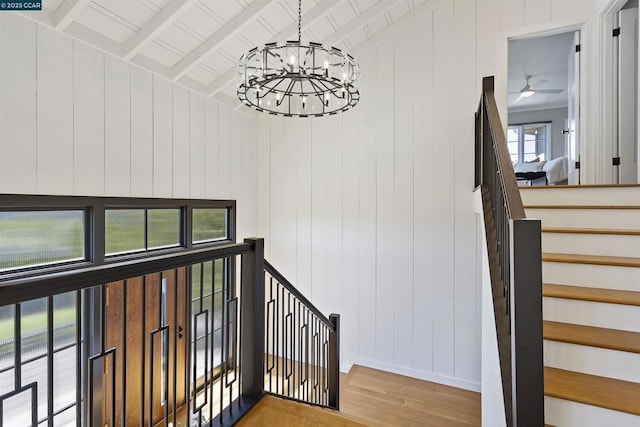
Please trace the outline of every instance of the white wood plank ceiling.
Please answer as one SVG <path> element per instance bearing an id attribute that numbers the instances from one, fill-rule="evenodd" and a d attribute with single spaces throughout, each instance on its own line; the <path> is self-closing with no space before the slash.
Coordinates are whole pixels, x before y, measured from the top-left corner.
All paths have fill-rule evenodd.
<path id="1" fill-rule="evenodd" d="M 235 78 L 237 61 L 245 51 L 272 41 L 285 41 L 297 38 L 297 0 L 43 0 L 43 11 L 24 13 L 29 17 L 99 48 L 199 92 L 237 108 L 245 108 L 236 98 Z M 383 36 L 388 28 L 402 24 L 401 20 L 434 0 L 302 0 L 302 41 L 316 41 L 341 48 L 355 55 L 374 40 Z"/>

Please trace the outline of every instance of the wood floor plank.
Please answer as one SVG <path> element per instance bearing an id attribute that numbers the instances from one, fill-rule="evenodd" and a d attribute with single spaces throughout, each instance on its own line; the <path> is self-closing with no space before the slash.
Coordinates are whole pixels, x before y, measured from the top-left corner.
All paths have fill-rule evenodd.
<path id="1" fill-rule="evenodd" d="M 545 367 L 545 395 L 558 398 L 628 413 L 640 416 L 640 384 L 636 383 L 575 372 L 555 368 Z"/>
<path id="2" fill-rule="evenodd" d="M 629 352 L 640 353 L 640 333 L 604 328 L 548 321 L 543 321 L 543 339 L 569 343 L 589 346 Z"/>
<path id="3" fill-rule="evenodd" d="M 640 292 L 620 290 L 587 287 L 567 285 L 549 284 L 543 284 L 543 296 L 548 297 L 607 303 L 640 306 Z"/>
<path id="4" fill-rule="evenodd" d="M 346 378 L 341 389 L 341 411 L 364 421 L 369 425 L 384 426 L 411 425 L 436 426 L 481 426 L 480 407 L 480 394 L 473 392 L 359 366 L 354 366 Z"/>
<path id="5" fill-rule="evenodd" d="M 355 420 L 336 411 L 311 406 L 268 395 L 260 400 L 252 410 L 235 425 L 248 427 L 259 426 L 301 427 L 310 426 L 362 427 L 366 425 Z"/>
<path id="6" fill-rule="evenodd" d="M 555 262 L 581 264 L 601 265 L 627 267 L 640 267 L 640 258 L 636 257 L 605 256 L 595 255 L 571 254 L 553 253 L 542 253 L 542 262 Z"/>

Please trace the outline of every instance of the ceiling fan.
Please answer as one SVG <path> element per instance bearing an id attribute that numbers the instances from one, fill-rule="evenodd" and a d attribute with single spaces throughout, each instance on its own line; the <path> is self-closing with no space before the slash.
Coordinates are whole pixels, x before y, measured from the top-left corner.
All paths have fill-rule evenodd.
<path id="1" fill-rule="evenodd" d="M 518 100 L 522 98 L 526 98 L 532 96 L 537 93 L 554 94 L 558 94 L 562 93 L 565 89 L 535 89 L 534 86 L 543 85 L 547 80 L 541 80 L 537 81 L 533 86 L 529 82 L 532 77 L 531 75 L 526 75 L 526 84 L 520 91 L 514 92 L 509 92 L 509 94 L 519 94 Z"/>

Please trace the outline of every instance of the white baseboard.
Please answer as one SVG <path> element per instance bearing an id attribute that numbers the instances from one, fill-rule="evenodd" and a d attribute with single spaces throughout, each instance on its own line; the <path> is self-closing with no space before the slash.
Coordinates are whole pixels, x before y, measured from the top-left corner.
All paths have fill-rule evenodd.
<path id="1" fill-rule="evenodd" d="M 402 367 L 382 362 L 361 358 L 351 358 L 349 364 L 344 367 L 348 371 L 353 365 L 357 365 L 389 372 L 410 377 L 445 385 L 459 388 L 476 392 L 481 392 L 481 384 L 450 377 L 435 374 L 410 368 Z"/>

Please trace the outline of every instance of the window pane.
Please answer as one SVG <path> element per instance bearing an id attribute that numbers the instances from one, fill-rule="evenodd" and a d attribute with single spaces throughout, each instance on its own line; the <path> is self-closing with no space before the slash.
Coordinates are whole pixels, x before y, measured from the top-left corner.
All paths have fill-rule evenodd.
<path id="1" fill-rule="evenodd" d="M 9 305 L 7 306 L 0 307 L 0 370 L 8 367 L 14 365 L 14 350 L 15 346 L 14 331 L 14 305 Z"/>
<path id="2" fill-rule="evenodd" d="M 76 339 L 76 296 L 75 291 L 63 294 L 55 295 L 53 301 L 54 309 L 53 318 L 54 328 L 53 332 L 54 344 L 55 349 L 74 343 Z"/>
<path id="3" fill-rule="evenodd" d="M 84 259 L 84 211 L 78 210 L 76 211 L 40 211 L 0 212 L 0 271 L 23 267 L 47 264 L 58 262 Z"/>
<path id="4" fill-rule="evenodd" d="M 193 242 L 200 242 L 223 239 L 227 238 L 226 209 L 216 208 L 210 209 L 193 209 L 193 227 L 192 238 Z"/>
<path id="5" fill-rule="evenodd" d="M 48 340 L 47 327 L 47 312 L 48 302 L 46 297 L 21 303 L 21 349 L 23 361 L 45 354 L 47 351 Z"/>
<path id="6" fill-rule="evenodd" d="M 148 249 L 172 246 L 176 246 L 180 244 L 180 209 L 152 209 L 148 211 Z"/>
<path id="7" fill-rule="evenodd" d="M 536 141 L 535 136 L 531 135 L 525 135 L 524 148 L 524 153 L 530 153 L 535 154 L 536 152 Z"/>
<path id="8" fill-rule="evenodd" d="M 145 213 L 143 209 L 127 209 L 125 210 L 107 210 L 105 213 L 105 227 L 106 231 L 105 242 L 105 254 L 110 255 L 120 253 L 136 251 L 145 249 Z"/>

